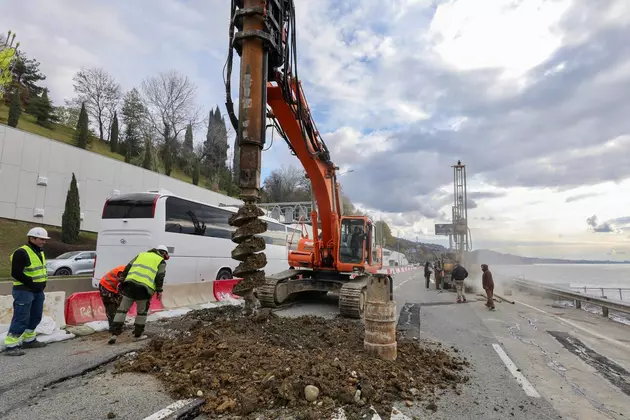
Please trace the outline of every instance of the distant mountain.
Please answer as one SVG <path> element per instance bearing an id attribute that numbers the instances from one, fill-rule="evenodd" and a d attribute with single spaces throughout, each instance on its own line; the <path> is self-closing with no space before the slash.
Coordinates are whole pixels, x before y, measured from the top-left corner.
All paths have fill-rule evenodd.
<path id="1" fill-rule="evenodd" d="M 419 263 L 428 260 L 433 260 L 439 254 L 447 250 L 444 246 L 437 244 L 418 242 L 418 243 L 403 238 L 399 238 L 396 244 L 396 238 L 393 238 L 391 242 L 386 244 L 384 248 L 393 251 L 399 251 L 407 256 L 410 263 Z"/>
<path id="2" fill-rule="evenodd" d="M 630 261 L 591 260 L 573 260 L 563 259 L 545 258 L 523 257 L 510 254 L 507 254 L 485 249 L 481 249 L 470 252 L 470 259 L 478 264 L 485 263 L 491 265 L 517 265 L 540 264 L 630 264 Z"/>

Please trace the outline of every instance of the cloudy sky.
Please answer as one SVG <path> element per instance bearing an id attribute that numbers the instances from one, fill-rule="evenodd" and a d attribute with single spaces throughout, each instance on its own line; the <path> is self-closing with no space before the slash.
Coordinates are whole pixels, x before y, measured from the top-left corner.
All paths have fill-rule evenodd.
<path id="1" fill-rule="evenodd" d="M 374 216 L 389 222 L 394 232 L 409 239 L 444 243 L 444 238 L 432 236 L 434 223 L 448 222 L 452 197 L 452 166 L 459 158 L 468 166 L 469 220 L 474 248 L 487 248 L 524 255 L 581 258 L 630 259 L 630 98 L 630 2 L 626 0 L 405 0 L 346 2 L 335 0 L 297 1 L 299 73 L 316 120 L 335 162 L 347 172 L 340 180 L 351 199 Z M 227 51 L 228 2 L 223 0 L 29 0 L 1 8 L 0 27 L 17 31 L 23 51 L 40 61 L 55 103 L 73 97 L 72 75 L 82 67 L 104 67 L 128 90 L 159 71 L 175 69 L 191 77 L 198 86 L 198 102 L 207 108 L 218 105 L 225 114 L 222 71 Z M 264 174 L 281 165 L 298 164 L 280 140 L 263 156 Z"/>

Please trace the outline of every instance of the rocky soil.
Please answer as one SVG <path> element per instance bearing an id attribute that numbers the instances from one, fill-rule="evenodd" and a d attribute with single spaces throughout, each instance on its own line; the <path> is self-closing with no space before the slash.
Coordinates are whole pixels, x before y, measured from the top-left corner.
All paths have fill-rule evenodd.
<path id="1" fill-rule="evenodd" d="M 122 359 L 117 366 L 118 371 L 144 372 L 156 375 L 177 398 L 203 397 L 206 402 L 202 410 L 213 417 L 253 419 L 280 409 L 297 419 L 325 419 L 342 406 L 348 418 L 359 418 L 371 412 L 370 405 L 384 418 L 389 418 L 393 402 L 402 401 L 408 406 L 420 404 L 430 410 L 438 410 L 440 392 L 457 392 L 468 380 L 466 359 L 450 354 L 436 346 L 423 345 L 415 340 L 398 342 L 398 356 L 396 361 L 381 360 L 365 353 L 363 349 L 363 324 L 358 321 L 339 318 L 331 320 L 316 317 L 284 318 L 267 311 L 253 318 L 242 317 L 240 307 L 228 306 L 213 309 L 194 311 L 168 325 L 168 332 L 155 337 L 134 359 Z"/>

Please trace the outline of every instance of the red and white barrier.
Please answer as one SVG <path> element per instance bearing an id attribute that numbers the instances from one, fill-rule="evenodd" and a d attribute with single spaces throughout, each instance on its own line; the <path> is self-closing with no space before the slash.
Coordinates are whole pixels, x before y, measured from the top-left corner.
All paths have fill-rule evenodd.
<path id="1" fill-rule="evenodd" d="M 404 272 L 409 272 L 423 268 L 419 266 L 398 266 L 396 267 L 385 267 L 378 271 L 384 274 L 392 275 Z"/>
<path id="2" fill-rule="evenodd" d="M 232 293 L 233 287 L 242 279 L 238 278 L 228 280 L 216 280 L 214 283 L 213 292 L 214 296 L 217 301 L 226 301 L 234 299 L 242 299 Z"/>
<path id="3" fill-rule="evenodd" d="M 215 302 L 227 301 L 241 299 L 231 293 L 233 286 L 242 279 L 231 279 L 200 283 L 190 283 L 175 285 L 165 285 L 161 300 L 154 295 L 150 303 L 149 314 L 151 314 L 165 310 L 184 308 Z M 106 313 L 99 291 L 73 293 L 66 301 L 65 308 L 65 317 L 67 325 L 80 325 L 95 321 L 107 321 Z M 127 315 L 136 317 L 137 311 L 135 302 Z"/>
<path id="4" fill-rule="evenodd" d="M 65 317 L 67 325 L 79 325 L 95 321 L 107 321 L 106 313 L 99 291 L 91 291 L 89 292 L 80 292 L 74 293 L 67 299 L 65 307 Z M 153 296 L 150 305 L 149 313 L 153 313 L 164 309 L 162 302 Z M 138 313 L 135 302 L 128 313 L 130 316 L 134 316 Z"/>

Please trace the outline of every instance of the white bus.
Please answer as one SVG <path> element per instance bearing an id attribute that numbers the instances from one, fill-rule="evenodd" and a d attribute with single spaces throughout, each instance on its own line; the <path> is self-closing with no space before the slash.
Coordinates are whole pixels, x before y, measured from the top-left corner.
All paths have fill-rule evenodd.
<path id="1" fill-rule="evenodd" d="M 406 256 L 402 253 L 385 249 L 383 249 L 383 266 L 406 266 L 409 264 Z"/>
<path id="2" fill-rule="evenodd" d="M 95 289 L 104 274 L 119 265 L 125 265 L 139 253 L 161 244 L 168 246 L 170 257 L 168 261 L 165 283 L 172 284 L 199 282 L 232 278 L 232 274 L 239 261 L 231 259 L 231 252 L 236 245 L 231 239 L 231 234 L 236 229 L 228 224 L 228 219 L 238 208 L 210 205 L 187 199 L 169 193 L 145 192 L 119 195 L 109 198 L 104 205 L 97 243 L 95 268 L 92 283 Z M 267 231 L 261 235 L 265 240 L 267 261 L 265 271 L 268 275 L 288 269 L 288 242 L 292 237 L 296 244 L 300 234 L 299 230 L 285 225 L 267 217 L 262 217 L 268 225 Z"/>

